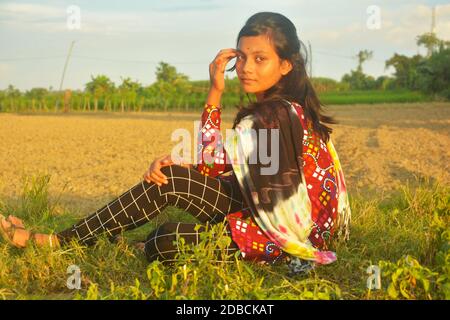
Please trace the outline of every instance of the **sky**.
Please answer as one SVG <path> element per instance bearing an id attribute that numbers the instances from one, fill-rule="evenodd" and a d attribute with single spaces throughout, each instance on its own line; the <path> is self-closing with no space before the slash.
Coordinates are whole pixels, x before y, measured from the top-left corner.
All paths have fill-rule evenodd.
<path id="1" fill-rule="evenodd" d="M 393 69 L 385 69 L 385 61 L 396 53 L 411 56 L 418 53 L 425 54 L 425 48 L 417 48 L 415 36 L 431 31 L 431 7 L 436 6 L 436 33 L 440 39 L 450 40 L 450 1 L 380 0 L 315 0 L 183 0 L 78 0 L 16 1 L 0 0 L 0 90 L 11 84 L 22 90 L 39 87 L 59 89 L 65 62 L 72 42 L 73 48 L 64 79 L 63 88 L 82 89 L 92 76 L 105 74 L 118 85 L 125 76 L 138 81 L 145 86 L 155 81 L 156 66 L 161 61 L 169 63 L 193 80 L 209 80 L 208 66 L 221 48 L 235 48 L 237 35 L 247 19 L 256 12 L 265 11 L 277 12 L 286 16 L 295 24 L 300 40 L 312 48 L 312 75 L 332 78 L 338 80 L 357 65 L 356 54 L 361 50 L 373 50 L 373 58 L 363 65 L 364 72 L 375 77 L 392 74 Z M 235 71 L 226 74 L 231 78 L 235 76 Z"/>

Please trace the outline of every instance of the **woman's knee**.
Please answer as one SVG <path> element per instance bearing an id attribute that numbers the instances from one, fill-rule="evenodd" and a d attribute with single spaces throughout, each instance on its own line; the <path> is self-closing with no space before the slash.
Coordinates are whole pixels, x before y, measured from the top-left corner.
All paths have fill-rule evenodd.
<path id="1" fill-rule="evenodd" d="M 160 170 L 163 174 L 169 178 L 170 177 L 176 177 L 185 176 L 188 169 L 188 168 L 178 165 L 174 164 L 175 165 L 165 166 L 160 169 Z"/>
<path id="2" fill-rule="evenodd" d="M 172 165 L 161 168 L 161 172 L 167 177 L 168 184 L 161 184 L 160 189 L 161 195 L 171 194 L 178 195 L 182 196 L 188 194 L 190 190 L 191 181 L 194 180 L 198 180 L 198 179 L 193 172 L 187 172 L 191 169 L 177 165 Z"/>

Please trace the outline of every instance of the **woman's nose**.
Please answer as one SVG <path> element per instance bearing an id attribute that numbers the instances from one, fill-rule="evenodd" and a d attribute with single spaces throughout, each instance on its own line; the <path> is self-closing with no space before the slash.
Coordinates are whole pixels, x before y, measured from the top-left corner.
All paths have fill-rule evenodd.
<path id="1" fill-rule="evenodd" d="M 247 59 L 247 60 L 243 62 L 242 70 L 244 74 L 252 74 L 254 69 L 254 66 L 250 60 L 251 59 Z"/>

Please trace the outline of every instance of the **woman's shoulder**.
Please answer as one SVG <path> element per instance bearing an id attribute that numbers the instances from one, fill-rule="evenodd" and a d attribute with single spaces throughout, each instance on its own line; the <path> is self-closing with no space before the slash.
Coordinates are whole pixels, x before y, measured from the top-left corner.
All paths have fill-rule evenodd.
<path id="1" fill-rule="evenodd" d="M 295 101 L 291 100 L 292 101 L 287 100 L 283 100 L 292 106 L 297 113 L 303 113 L 303 106 L 299 103 Z"/>
<path id="2" fill-rule="evenodd" d="M 264 127 L 272 127 L 271 125 L 267 125 L 271 121 L 276 120 L 280 123 L 278 125 L 288 124 L 288 119 L 293 115 L 289 116 L 292 112 L 298 116 L 299 118 L 304 119 L 303 113 L 304 114 L 302 105 L 295 101 L 284 99 L 274 100 L 263 103 L 251 113 L 241 118 L 239 122 L 235 127 L 241 129 L 245 128 Z"/>
<path id="3" fill-rule="evenodd" d="M 299 103 L 295 101 L 291 100 L 283 100 L 288 103 L 292 106 L 292 108 L 296 113 L 298 117 L 299 117 L 301 121 L 303 126 L 307 125 L 304 123 L 305 119 L 304 110 L 303 106 Z"/>
<path id="4" fill-rule="evenodd" d="M 298 107 L 302 108 L 302 105 L 298 102 L 294 100 L 285 99 L 281 99 L 282 102 L 288 104 Z"/>

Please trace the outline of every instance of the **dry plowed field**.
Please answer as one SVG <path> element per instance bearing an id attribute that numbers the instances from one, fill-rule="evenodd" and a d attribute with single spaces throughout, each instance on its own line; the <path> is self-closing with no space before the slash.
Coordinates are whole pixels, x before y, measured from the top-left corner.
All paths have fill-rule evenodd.
<path id="1" fill-rule="evenodd" d="M 108 113 L 72 114 L 0 114 L 0 199 L 15 199 L 21 192 L 23 177 L 46 173 L 51 175 L 50 186 L 50 197 L 60 197 L 61 204 L 81 213 L 94 209 L 110 198 L 118 195 L 138 182 L 151 161 L 158 155 L 168 154 L 176 142 L 171 142 L 171 134 L 175 129 L 184 128 L 194 134 L 194 120 L 199 120 L 200 113 L 181 114 L 147 113 L 132 114 Z M 444 184 L 450 184 L 449 161 L 450 157 L 450 103 L 427 103 L 423 104 L 396 104 L 332 106 L 327 109 L 340 123 L 334 126 L 332 137 L 342 163 L 350 195 L 358 193 L 369 195 L 373 192 L 392 192 L 408 182 L 414 184 L 423 181 L 440 181 Z M 233 111 L 224 111 L 222 129 L 231 128 Z"/>

